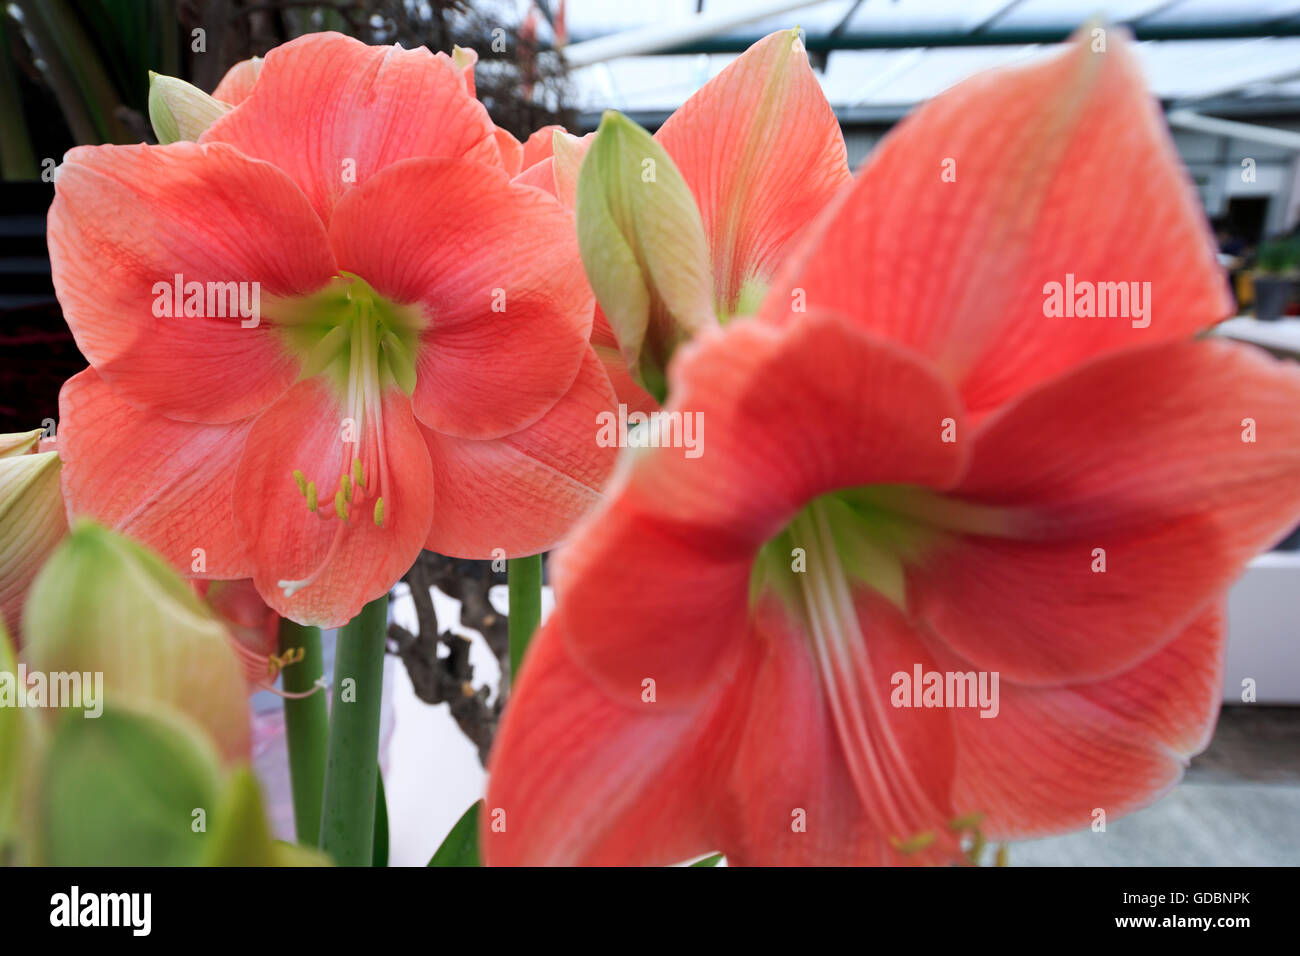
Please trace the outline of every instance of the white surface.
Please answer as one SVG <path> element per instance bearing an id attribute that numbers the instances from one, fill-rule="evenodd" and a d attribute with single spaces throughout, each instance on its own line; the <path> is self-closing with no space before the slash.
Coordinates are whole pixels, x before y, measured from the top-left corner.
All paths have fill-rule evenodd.
<path id="1" fill-rule="evenodd" d="M 1249 677 L 1255 681 L 1258 703 L 1300 704 L 1300 611 L 1300 552 L 1271 552 L 1255 559 L 1242 577 L 1230 590 L 1228 606 L 1228 636 L 1224 676 L 1225 701 L 1241 702 L 1242 680 Z"/>
<path id="2" fill-rule="evenodd" d="M 1252 317 L 1245 316 L 1229 319 L 1219 324 L 1214 330 L 1218 335 L 1272 349 L 1300 354 L 1300 318 L 1283 318 L 1273 321 L 1261 321 Z"/>
<path id="3" fill-rule="evenodd" d="M 391 686 L 396 720 L 388 756 L 390 769 L 386 781 L 390 827 L 390 866 L 424 866 L 463 812 L 484 793 L 486 778 L 475 749 L 453 720 L 445 703 L 431 707 L 418 699 L 404 667 L 399 665 Z M 460 626 L 460 603 L 434 588 L 433 594 L 440 629 L 463 635 L 473 640 L 470 655 L 476 687 L 486 683 L 496 695 L 501 675 L 497 661 L 479 632 Z M 392 603 L 393 619 L 412 630 L 416 627 L 415 609 L 405 586 L 400 586 Z M 508 610 L 506 587 L 496 586 L 490 596 L 494 607 L 503 614 Z M 554 602 L 550 587 L 543 590 L 543 622 L 549 615 Z"/>

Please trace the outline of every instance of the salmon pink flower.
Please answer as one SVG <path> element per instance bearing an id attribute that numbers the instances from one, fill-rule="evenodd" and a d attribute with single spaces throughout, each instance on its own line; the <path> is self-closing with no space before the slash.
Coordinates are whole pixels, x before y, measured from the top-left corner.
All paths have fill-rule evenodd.
<path id="1" fill-rule="evenodd" d="M 568 216 L 552 198 L 507 179 L 489 118 L 447 56 L 364 45 L 335 34 L 316 34 L 271 51 L 246 97 L 207 128 L 197 143 L 73 149 L 60 170 L 48 228 L 55 285 L 72 331 L 92 367 L 68 382 L 61 394 L 63 486 L 70 514 L 85 514 L 147 543 L 194 578 L 251 579 L 273 610 L 302 623 L 338 626 L 392 586 L 424 547 L 461 557 L 532 554 L 552 546 L 598 497 L 614 453 L 593 442 L 591 421 L 615 399 L 588 341 L 592 307 Z"/>
<path id="2" fill-rule="evenodd" d="M 673 448 L 644 449 L 621 470 L 606 500 L 556 556 L 557 611 L 536 640 L 493 751 L 487 803 L 508 825 L 482 835 L 489 863 L 670 863 L 720 849 L 734 864 L 958 862 L 973 829 L 996 839 L 1038 836 L 1087 825 L 1098 807 L 1112 818 L 1149 802 L 1176 782 L 1188 757 L 1206 744 L 1221 696 L 1224 591 L 1252 555 L 1279 539 L 1300 517 L 1300 372 L 1253 349 L 1189 336 L 1227 314 L 1221 278 L 1196 201 L 1124 44 L 1111 31 L 1108 53 L 1080 43 L 1038 64 L 975 77 L 919 109 L 894 132 L 787 263 L 756 319 L 703 333 L 673 360 L 667 411 L 701 415 L 709 442 L 696 460 Z M 1149 281 L 1146 317 L 1051 318 L 1043 309 L 1044 286 L 1070 272 L 1093 281 Z"/>

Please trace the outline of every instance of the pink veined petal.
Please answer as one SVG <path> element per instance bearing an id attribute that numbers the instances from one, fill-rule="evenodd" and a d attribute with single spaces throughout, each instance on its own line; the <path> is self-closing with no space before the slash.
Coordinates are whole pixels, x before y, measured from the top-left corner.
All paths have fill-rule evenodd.
<path id="1" fill-rule="evenodd" d="M 496 165 L 501 163 L 493 125 L 485 109 L 466 89 L 459 72 L 448 57 L 438 57 L 425 48 L 406 51 L 396 46 L 371 47 L 337 33 L 307 34 L 270 51 L 250 97 L 204 132 L 201 142 L 228 142 L 249 156 L 267 160 L 286 172 L 307 196 L 323 222 L 329 223 L 335 204 L 348 191 L 398 160 L 421 156 L 462 157 Z"/>
<path id="2" fill-rule="evenodd" d="M 612 386 L 593 350 L 589 350 L 574 385 L 540 420 L 522 431 L 498 439 L 478 441 L 447 436 L 422 428 L 429 449 L 439 501 L 425 548 L 448 556 L 488 559 L 498 547 L 512 557 L 548 551 L 566 536 L 575 523 L 601 500 L 601 492 L 613 468 L 618 449 L 597 444 L 597 414 L 617 406 Z"/>
<path id="3" fill-rule="evenodd" d="M 591 337 L 592 346 L 603 365 L 620 403 L 633 410 L 649 413 L 660 409 L 659 403 L 632 377 L 615 335 L 599 305 L 595 305 Z"/>
<path id="4" fill-rule="evenodd" d="M 828 307 L 933 359 L 960 388 L 967 407 L 979 415 L 1088 357 L 1117 349 L 1185 337 L 1231 314 L 1231 304 L 1200 204 L 1122 32 L 1106 29 L 1106 52 L 1094 52 L 1086 31 L 1062 52 L 1032 64 L 978 74 L 923 105 L 897 126 L 859 171 L 856 181 L 790 259 L 763 305 L 761 315 L 774 320 L 799 321 L 798 308 Z M 1067 283 L 1067 276 L 1090 283 L 1138 283 L 1145 316 L 1097 318 L 1047 317 L 1047 283 Z M 1114 312 L 1123 307 L 1116 288 Z"/>
<path id="5" fill-rule="evenodd" d="M 764 288 L 783 260 L 788 245 L 850 179 L 844 142 L 838 122 L 810 66 L 796 30 L 773 33 L 751 47 L 670 116 L 656 136 L 678 166 L 696 198 L 710 244 L 717 302 L 724 315 L 735 312 L 746 283 L 757 282 Z"/>
<path id="6" fill-rule="evenodd" d="M 63 463 L 62 488 L 69 518 L 87 516 L 152 548 L 186 577 L 231 579 L 250 575 L 252 565 L 235 531 L 232 498 L 239 455 L 252 426 L 252 419 L 224 425 L 206 425 L 173 421 L 152 412 L 137 410 L 120 397 L 90 368 L 67 381 L 60 392 L 58 450 Z"/>
<path id="7" fill-rule="evenodd" d="M 226 145 L 80 147 L 68 152 L 60 171 L 47 225 L 55 290 L 78 346 L 102 378 L 127 401 L 178 420 L 214 423 L 233 422 L 262 410 L 289 387 L 297 374 L 300 362 L 285 350 L 269 318 L 256 313 L 272 296 L 297 297 L 319 289 L 337 271 L 325 231 L 300 192 L 273 166 L 248 159 Z M 200 307 L 203 316 L 176 314 L 187 302 Z"/>
<path id="8" fill-rule="evenodd" d="M 723 687 L 718 687 L 719 702 L 709 699 L 696 710 L 669 713 L 635 695 L 622 701 L 603 694 L 566 655 L 560 614 L 554 615 L 530 645 L 526 666 L 492 750 L 486 813 L 482 815 L 481 843 L 487 865 L 559 865 L 672 864 L 715 850 L 711 834 L 719 828 L 709 819 L 722 809 L 702 790 L 726 757 L 728 715 Z M 504 818 L 504 828 L 492 826 Z"/>
<path id="9" fill-rule="evenodd" d="M 628 695 L 608 695 L 565 651 L 566 612 L 562 607 L 537 637 L 494 746 L 481 840 L 488 865 L 662 865 L 721 850 L 732 865 L 882 864 L 935 861 L 933 847 L 952 848 L 954 836 L 939 832 L 930 846 L 904 853 L 915 832 L 895 842 L 887 826 L 868 811 L 881 800 L 914 800 L 923 787 L 928 795 L 906 808 L 916 820 L 919 806 L 932 815 L 933 829 L 946 828 L 946 794 L 955 760 L 948 714 L 939 710 L 892 710 L 866 730 L 845 736 L 807 637 L 768 609 L 747 634 L 738 668 L 687 709 L 664 708 L 644 689 Z M 887 699 L 889 670 L 930 659 L 895 614 L 872 629 L 875 666 L 846 672 L 836 693 L 871 694 L 863 680 L 876 680 Z M 845 746 L 872 750 L 880 775 L 867 785 L 867 804 L 845 760 Z M 491 825 L 504 814 L 504 829 Z"/>
<path id="10" fill-rule="evenodd" d="M 565 632 L 575 659 L 616 694 L 633 692 L 648 675 L 658 679 L 661 706 L 689 704 L 734 666 L 736 646 L 743 633 L 752 564 L 760 546 L 777 534 L 808 501 L 823 493 L 860 484 L 903 482 L 945 487 L 956 481 L 964 463 L 965 446 L 940 440 L 945 419 L 960 420 L 957 397 L 920 363 L 894 346 L 876 341 L 834 317 L 809 316 L 806 322 L 781 329 L 755 323 L 736 323 L 696 340 L 674 360 L 668 414 L 678 416 L 681 437 L 661 431 L 669 447 L 645 449 L 629 457 L 625 473 L 611 484 L 610 501 L 590 516 L 555 560 L 559 601 L 584 610 L 570 618 Z M 837 424 L 833 431 L 809 426 L 826 420 Z M 605 637 L 615 629 L 621 636 L 616 644 Z M 687 423 L 695 433 L 688 444 Z"/>
<path id="11" fill-rule="evenodd" d="M 530 188 L 511 184 L 502 170 L 466 160 L 410 160 L 391 167 L 347 196 L 336 212 L 330 234 L 341 268 L 361 275 L 390 301 L 421 305 L 430 324 L 421 337 L 413 405 L 419 421 L 442 434 L 475 439 L 500 438 L 525 428 L 540 419 L 572 386 L 588 348 L 592 296 L 583 273 L 571 220 L 552 198 Z"/>
<path id="12" fill-rule="evenodd" d="M 1220 600 L 1216 600 L 1176 638 L 1125 673 L 1101 681 L 1040 688 L 1027 687 L 1003 680 L 999 692 L 999 713 L 995 719 L 981 719 L 976 712 L 953 712 L 959 754 L 952 798 L 957 806 L 984 814 L 983 831 L 992 839 L 1024 839 L 1049 835 L 1091 825 L 1098 809 L 1105 811 L 1107 822 L 1151 803 L 1177 783 L 1189 758 L 1207 745 L 1217 717 L 1222 694 L 1224 628 Z"/>
<path id="13" fill-rule="evenodd" d="M 518 173 L 512 180 L 515 184 L 531 186 L 541 190 L 553 196 L 557 196 L 555 178 L 552 160 L 548 158 Z M 572 202 L 568 207 L 572 210 Z"/>
<path id="14" fill-rule="evenodd" d="M 958 838 L 948 825 L 953 816 L 948 794 L 957 757 L 948 710 L 892 706 L 894 674 L 934 671 L 934 658 L 894 608 L 865 590 L 857 594 L 839 632 L 820 635 L 772 605 L 759 607 L 750 639 L 760 647 L 761 663 L 750 692 L 748 708 L 731 714 L 739 735 L 729 786 L 737 806 L 724 818 L 732 823 L 719 847 L 735 865 L 900 865 L 950 862 L 959 856 Z"/>
<path id="15" fill-rule="evenodd" d="M 523 156 L 523 146 L 508 130 L 497 128 L 495 132 L 496 141 L 501 153 L 503 167 L 509 177 L 513 178 L 519 175 Z"/>
<path id="16" fill-rule="evenodd" d="M 551 158 L 553 154 L 553 141 L 555 132 L 567 133 L 563 126 L 555 124 L 551 124 L 542 127 L 531 133 L 523 145 L 521 170 L 526 171 L 547 159 Z"/>
<path id="17" fill-rule="evenodd" d="M 345 413 L 336 397 L 319 378 L 300 382 L 257 420 L 245 442 L 236 480 L 235 526 L 252 562 L 254 583 L 267 604 L 280 615 L 304 624 L 335 628 L 353 619 L 365 604 L 387 592 L 415 560 L 427 536 L 433 509 L 434 488 L 427 452 L 406 396 L 393 387 L 383 394 L 383 434 L 376 437 L 367 421 L 364 442 L 383 441 L 387 460 L 387 485 L 379 490 L 372 484 L 364 500 L 355 499 L 349 510 L 349 525 L 335 543 L 340 520 L 336 515 L 324 520 L 311 512 L 293 474 L 295 468 L 317 484 L 320 512 L 333 515 L 338 476 L 349 470 L 343 460 L 346 447 L 340 439 Z M 288 597 L 278 582 L 304 579 L 324 562 L 325 570 L 310 584 Z M 373 519 L 374 499 L 381 489 L 384 500 L 382 528 Z"/>
<path id="18" fill-rule="evenodd" d="M 1281 538 L 1300 518 L 1300 371 L 1253 348 L 1216 341 L 1189 341 L 1129 350 L 1092 360 L 1070 374 L 1027 394 L 985 421 L 975 438 L 970 468 L 953 496 L 1006 511 L 1013 519 L 1005 537 L 954 535 L 934 547 L 908 577 L 910 606 L 952 648 L 976 664 L 1020 683 L 1048 685 L 1109 677 L 1126 671 L 1181 631 L 1241 572 L 1249 558 Z"/>
<path id="19" fill-rule="evenodd" d="M 264 64 L 264 57 L 253 57 L 237 63 L 229 69 L 212 94 L 213 98 L 232 106 L 242 103 L 250 94 Z"/>
<path id="20" fill-rule="evenodd" d="M 582 161 L 596 133 L 592 132 L 582 137 L 578 137 L 567 134 L 562 135 L 563 143 L 559 150 L 554 150 L 551 162 L 554 184 L 554 193 L 564 207 L 571 212 L 575 209 L 577 181 Z"/>

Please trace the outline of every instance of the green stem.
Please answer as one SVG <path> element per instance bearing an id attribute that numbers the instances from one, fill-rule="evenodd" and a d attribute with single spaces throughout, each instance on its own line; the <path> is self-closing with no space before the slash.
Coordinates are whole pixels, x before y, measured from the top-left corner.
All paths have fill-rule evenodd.
<path id="1" fill-rule="evenodd" d="M 541 613 L 542 569 L 542 555 L 532 556 L 508 560 L 507 573 L 509 602 L 508 625 L 512 682 L 517 679 L 524 653 L 540 621 Z"/>
<path id="2" fill-rule="evenodd" d="M 333 678 L 333 698 L 325 773 L 319 845 L 341 866 L 372 866 L 378 766 L 378 747 L 388 598 L 386 594 L 366 605 L 356 617 L 339 631 Z"/>
<path id="3" fill-rule="evenodd" d="M 325 692 L 319 690 L 305 697 L 283 699 L 296 832 L 298 843 L 314 847 L 319 836 L 328 733 L 328 712 Z M 323 674 L 323 658 L 320 628 L 300 625 L 282 618 L 279 629 L 279 653 L 283 655 L 296 649 L 302 649 L 303 659 L 286 667 L 282 672 L 283 686 L 286 693 L 305 693 L 311 691 Z"/>

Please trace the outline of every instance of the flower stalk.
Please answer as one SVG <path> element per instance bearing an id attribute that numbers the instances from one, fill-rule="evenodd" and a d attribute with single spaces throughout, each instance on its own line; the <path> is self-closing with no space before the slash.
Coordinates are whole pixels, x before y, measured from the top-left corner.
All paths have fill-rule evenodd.
<path id="1" fill-rule="evenodd" d="M 508 624 L 512 683 L 517 679 L 525 651 L 540 622 L 542 581 L 542 556 L 538 555 L 509 559 L 507 567 L 509 606 Z"/>
<path id="2" fill-rule="evenodd" d="M 341 866 L 372 866 L 383 667 L 388 599 L 385 595 L 366 604 L 358 615 L 340 630 L 334 667 L 333 698 L 324 778 L 319 845 Z"/>
<path id="3" fill-rule="evenodd" d="M 293 695 L 284 697 L 285 720 L 296 834 L 299 844 L 315 845 L 320 833 L 322 801 L 329 730 L 328 712 L 324 693 L 310 693 L 323 675 L 323 658 L 320 628 L 300 625 L 283 618 L 279 626 L 279 654 L 283 656 L 299 649 L 302 653 L 302 659 L 282 671 L 285 693 Z"/>

